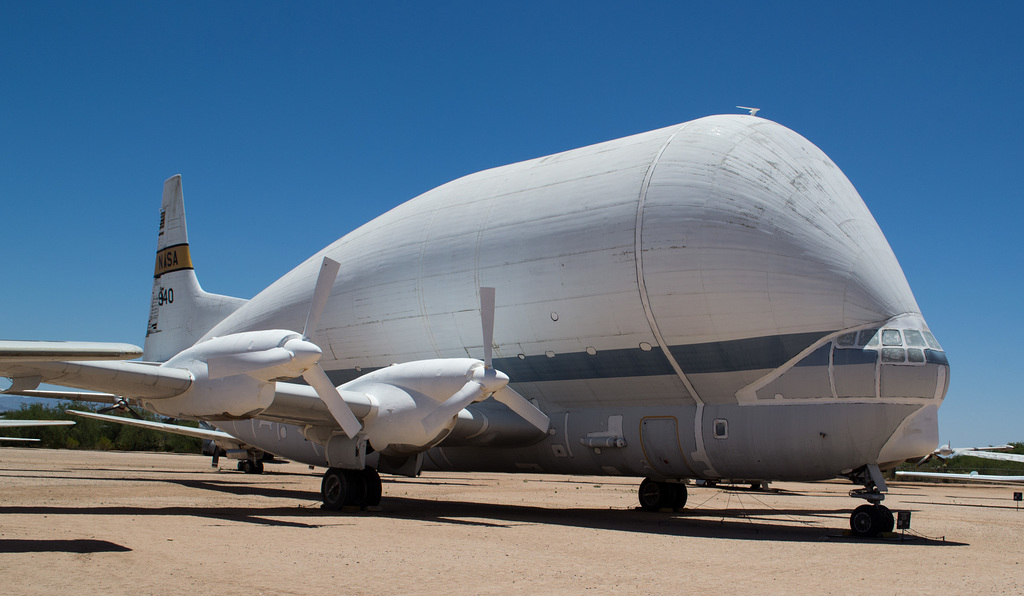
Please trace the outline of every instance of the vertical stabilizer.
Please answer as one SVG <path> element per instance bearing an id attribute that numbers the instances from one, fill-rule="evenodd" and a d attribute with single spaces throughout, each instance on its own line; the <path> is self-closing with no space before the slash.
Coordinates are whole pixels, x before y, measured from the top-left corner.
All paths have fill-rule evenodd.
<path id="1" fill-rule="evenodd" d="M 143 359 L 148 361 L 163 362 L 193 344 L 211 328 L 246 302 L 242 299 L 207 293 L 202 290 L 195 273 L 188 244 L 181 176 L 175 175 L 164 182 L 149 321 L 145 340 Z"/>

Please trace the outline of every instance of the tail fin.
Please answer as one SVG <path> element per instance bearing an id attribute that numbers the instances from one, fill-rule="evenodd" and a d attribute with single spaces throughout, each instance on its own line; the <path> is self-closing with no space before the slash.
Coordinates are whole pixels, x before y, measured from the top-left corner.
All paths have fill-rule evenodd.
<path id="1" fill-rule="evenodd" d="M 246 300 L 203 292 L 198 282 L 190 256 L 180 175 L 175 175 L 164 182 L 151 306 L 142 359 L 161 363 L 193 344 L 215 325 L 244 304 Z"/>

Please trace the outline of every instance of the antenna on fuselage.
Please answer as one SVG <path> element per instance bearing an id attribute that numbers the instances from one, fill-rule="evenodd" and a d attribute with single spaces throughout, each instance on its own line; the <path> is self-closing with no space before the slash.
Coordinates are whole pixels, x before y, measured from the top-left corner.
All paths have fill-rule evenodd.
<path id="1" fill-rule="evenodd" d="M 746 110 L 748 110 L 750 115 L 752 116 L 756 116 L 756 114 L 760 109 L 761 108 L 757 108 L 742 106 L 736 106 L 736 108 Z"/>

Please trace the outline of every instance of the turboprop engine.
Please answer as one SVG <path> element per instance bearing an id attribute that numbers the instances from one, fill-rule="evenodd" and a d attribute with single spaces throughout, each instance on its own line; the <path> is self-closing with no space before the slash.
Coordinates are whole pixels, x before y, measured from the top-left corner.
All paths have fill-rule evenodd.
<path id="1" fill-rule="evenodd" d="M 185 369 L 192 373 L 193 383 L 189 390 L 180 396 L 150 402 L 154 410 L 167 416 L 213 419 L 236 419 L 254 416 L 272 404 L 275 392 L 274 381 L 299 377 L 317 365 L 322 353 L 318 346 L 292 330 L 264 330 L 247 332 L 209 339 L 179 353 L 161 366 Z"/>
<path id="2" fill-rule="evenodd" d="M 353 438 L 362 426 L 318 363 L 323 353 L 309 336 L 314 332 L 332 290 L 340 265 L 326 257 L 322 263 L 303 333 L 286 330 L 267 330 L 247 331 L 209 339 L 184 350 L 160 366 L 188 370 L 193 382 L 185 393 L 170 398 L 149 400 L 144 403 L 148 409 L 167 416 L 219 420 L 249 418 L 267 408 L 275 398 L 275 381 L 301 377 L 309 383 L 347 435 Z"/>
<path id="3" fill-rule="evenodd" d="M 391 446 L 391 451 L 408 453 L 425 450 L 443 439 L 451 429 L 459 412 L 472 403 L 491 397 L 504 404 L 541 431 L 548 431 L 549 417 L 508 386 L 508 376 L 492 367 L 495 288 L 480 287 L 484 359 L 454 358 L 423 360 L 394 365 L 369 373 L 342 386 L 341 391 L 358 392 L 368 397 L 373 407 L 364 420 L 364 434 L 375 450 L 382 451 Z"/>
<path id="4" fill-rule="evenodd" d="M 218 420 L 246 419 L 257 415 L 274 403 L 277 382 L 302 377 L 323 401 L 357 453 L 365 453 L 361 446 L 367 441 L 378 452 L 389 448 L 393 453 L 412 453 L 428 449 L 446 436 L 463 407 L 493 396 L 540 430 L 547 431 L 549 417 L 508 386 L 509 377 L 491 367 L 495 302 L 495 288 L 480 288 L 484 359 L 458 358 L 431 359 L 397 364 L 367 374 L 336 388 L 319 365 L 322 351 L 309 336 L 314 331 L 334 284 L 340 264 L 325 257 L 319 274 L 303 334 L 283 329 L 246 331 L 207 339 L 178 353 L 160 366 L 187 370 L 193 380 L 188 390 L 174 397 L 145 400 L 146 408 L 166 416 Z M 346 402 L 345 397 L 372 406 L 361 424 Z M 326 444 L 337 431 L 327 427 L 327 433 L 307 431 L 307 438 Z"/>

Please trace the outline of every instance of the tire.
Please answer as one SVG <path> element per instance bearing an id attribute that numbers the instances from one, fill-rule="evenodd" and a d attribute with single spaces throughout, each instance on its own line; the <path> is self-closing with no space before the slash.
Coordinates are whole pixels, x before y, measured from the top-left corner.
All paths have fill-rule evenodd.
<path id="1" fill-rule="evenodd" d="M 681 483 L 679 484 L 670 484 L 669 486 L 673 488 L 674 497 L 673 502 L 673 508 L 677 510 L 681 510 L 685 508 L 688 496 L 687 486 Z"/>
<path id="2" fill-rule="evenodd" d="M 376 506 L 380 504 L 382 493 L 382 483 L 378 472 L 372 468 L 367 467 L 362 472 L 365 484 L 365 506 Z"/>
<path id="3" fill-rule="evenodd" d="M 888 533 L 893 531 L 895 523 L 894 517 L 891 511 L 885 506 L 880 504 L 875 506 L 875 515 L 879 522 L 879 533 Z"/>
<path id="4" fill-rule="evenodd" d="M 654 481 L 649 478 L 645 478 L 641 483 L 638 490 L 638 497 L 641 508 L 647 511 L 658 511 L 664 508 L 670 507 L 674 504 L 675 496 L 673 487 L 667 483 Z"/>
<path id="5" fill-rule="evenodd" d="M 329 468 L 324 474 L 321 487 L 321 492 L 323 503 L 323 508 L 330 510 L 340 510 L 345 504 L 346 497 L 349 493 L 347 480 L 345 471 L 337 468 Z"/>
<path id="6" fill-rule="evenodd" d="M 877 536 L 881 533 L 882 519 L 874 505 L 865 504 L 856 508 L 851 515 L 850 522 L 851 530 L 854 535 L 860 537 L 873 537 Z"/>
<path id="7" fill-rule="evenodd" d="M 343 470 L 346 479 L 347 489 L 344 499 L 344 505 L 351 506 L 364 506 L 366 502 L 367 484 L 366 478 L 362 471 L 356 470 Z"/>

